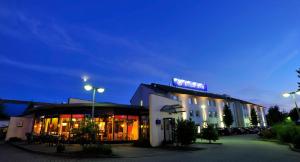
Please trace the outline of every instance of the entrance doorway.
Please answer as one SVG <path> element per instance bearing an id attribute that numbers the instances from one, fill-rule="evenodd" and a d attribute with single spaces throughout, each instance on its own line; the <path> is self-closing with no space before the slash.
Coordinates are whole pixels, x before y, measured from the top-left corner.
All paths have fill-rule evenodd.
<path id="1" fill-rule="evenodd" d="M 169 143 L 173 143 L 175 138 L 175 133 L 174 135 L 175 127 L 175 119 L 173 118 L 165 118 L 163 119 L 164 133 L 164 142 Z"/>

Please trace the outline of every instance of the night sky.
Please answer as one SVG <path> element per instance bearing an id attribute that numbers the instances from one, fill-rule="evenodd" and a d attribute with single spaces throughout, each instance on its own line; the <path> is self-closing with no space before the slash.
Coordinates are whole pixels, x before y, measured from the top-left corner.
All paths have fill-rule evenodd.
<path id="1" fill-rule="evenodd" d="M 140 83 L 154 83 L 169 84 L 172 77 L 207 83 L 209 92 L 224 94 L 225 93 L 237 98 L 243 99 L 268 106 L 277 104 L 288 110 L 291 105 L 291 100 L 282 98 L 281 92 L 296 90 L 298 80 L 295 70 L 300 67 L 300 1 L 296 0 L 271 0 L 217 1 L 213 0 L 191 1 L 158 0 L 146 1 L 83 1 L 25 1 L 1 0 L 0 5 L 0 98 L 62 103 L 70 97 L 90 99 L 92 93 L 84 91 L 81 79 L 82 75 L 88 75 L 95 86 L 102 86 L 106 88 L 105 94 L 97 95 L 97 101 L 124 103 L 128 104 L 131 97 Z"/>

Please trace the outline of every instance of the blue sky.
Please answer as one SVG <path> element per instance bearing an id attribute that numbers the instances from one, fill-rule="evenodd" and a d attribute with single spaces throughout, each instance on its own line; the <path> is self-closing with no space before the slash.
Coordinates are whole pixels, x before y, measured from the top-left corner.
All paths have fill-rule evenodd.
<path id="1" fill-rule="evenodd" d="M 207 0 L 182 2 L 184 1 L 105 1 L 17 1 L 9 0 L 0 2 L 0 98 L 17 99 L 50 102 L 64 102 L 70 97 L 89 99 L 91 95 L 82 88 L 81 76 L 86 75 L 90 76 L 90 80 L 94 85 L 106 87 L 106 92 L 102 95 L 98 95 L 96 100 L 123 103 L 128 103 L 137 86 L 141 83 L 154 83 L 169 84 L 173 76 L 189 80 L 207 83 L 209 92 L 225 94 L 268 106 L 276 104 L 288 109 L 292 101 L 281 97 L 282 92 L 296 89 L 298 79 L 294 70 L 300 67 L 300 2 L 295 0 L 285 1 L 267 0 L 223 1 Z"/>

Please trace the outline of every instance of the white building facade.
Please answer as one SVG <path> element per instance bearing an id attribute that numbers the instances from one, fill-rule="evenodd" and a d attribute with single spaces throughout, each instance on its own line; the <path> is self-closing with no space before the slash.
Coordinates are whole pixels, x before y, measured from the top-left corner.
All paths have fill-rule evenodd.
<path id="1" fill-rule="evenodd" d="M 199 132 L 204 126 L 205 128 L 208 124 L 213 125 L 218 128 L 224 128 L 223 117 L 223 108 L 226 103 L 228 105 L 232 113 L 234 121 L 231 127 L 251 127 L 250 118 L 250 113 L 251 109 L 255 109 L 257 114 L 259 123 L 258 126 L 261 127 L 266 127 L 266 122 L 264 108 L 263 106 L 238 99 L 230 97 L 227 95 L 222 95 L 191 90 L 179 88 L 171 86 L 164 85 L 152 83 L 153 84 L 141 84 L 137 89 L 130 102 L 134 105 L 144 106 L 149 108 L 149 116 L 150 120 L 159 120 L 164 121 L 163 114 L 161 117 L 158 112 L 163 113 L 162 108 L 165 106 L 172 106 L 177 105 L 181 106 L 173 109 L 176 113 L 168 113 L 173 114 L 173 118 L 178 118 L 189 119 L 193 120 L 198 127 Z M 153 108 L 156 112 L 155 115 L 156 119 L 151 119 L 151 114 Z M 152 96 L 159 96 L 158 100 L 149 99 L 152 98 L 158 98 Z M 160 128 L 161 130 L 165 129 L 163 123 Z M 151 128 L 151 124 L 150 125 L 150 138 L 151 136 Z"/>

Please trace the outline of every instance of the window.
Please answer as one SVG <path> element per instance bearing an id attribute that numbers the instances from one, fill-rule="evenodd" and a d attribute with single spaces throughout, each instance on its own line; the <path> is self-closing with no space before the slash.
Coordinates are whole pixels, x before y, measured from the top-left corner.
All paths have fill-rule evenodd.
<path id="1" fill-rule="evenodd" d="M 172 97 L 173 100 L 177 100 L 178 102 L 178 96 L 174 95 Z"/>
<path id="2" fill-rule="evenodd" d="M 140 100 L 140 106 L 143 106 L 143 100 Z"/>
<path id="3" fill-rule="evenodd" d="M 209 111 L 209 117 L 212 117 L 213 116 L 213 112 Z"/>
<path id="4" fill-rule="evenodd" d="M 192 98 L 188 98 L 188 103 L 191 104 L 192 104 Z"/>
<path id="5" fill-rule="evenodd" d="M 216 101 L 215 100 L 211 100 L 213 101 L 213 106 L 216 107 Z"/>
<path id="6" fill-rule="evenodd" d="M 210 106 L 210 99 L 207 100 L 207 105 Z"/>
<path id="7" fill-rule="evenodd" d="M 199 104 L 197 102 L 197 98 L 194 98 L 194 104 Z"/>
<path id="8" fill-rule="evenodd" d="M 218 117 L 218 113 L 216 111 L 214 115 L 215 115 L 215 119 L 216 118 Z"/>
<path id="9" fill-rule="evenodd" d="M 200 114 L 199 110 L 196 110 L 196 117 L 199 117 L 200 115 Z"/>
<path id="10" fill-rule="evenodd" d="M 193 117 L 194 116 L 193 111 L 192 109 L 190 112 L 190 117 Z"/>

